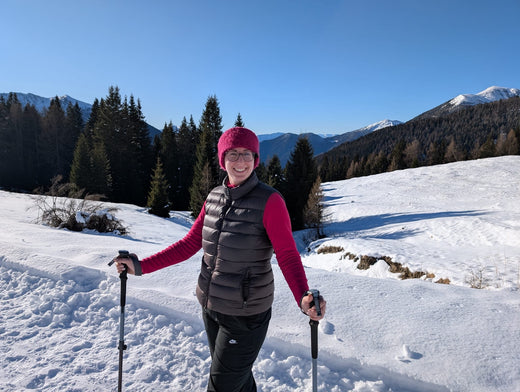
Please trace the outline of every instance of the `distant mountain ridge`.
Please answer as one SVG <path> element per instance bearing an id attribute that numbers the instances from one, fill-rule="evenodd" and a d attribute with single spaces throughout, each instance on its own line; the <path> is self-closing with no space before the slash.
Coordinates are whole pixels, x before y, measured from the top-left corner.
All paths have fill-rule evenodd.
<path id="1" fill-rule="evenodd" d="M 401 121 L 385 119 L 357 130 L 338 135 L 326 137 L 313 133 L 296 134 L 292 133 L 281 133 L 273 134 L 275 138 L 270 138 L 266 134 L 262 139 L 259 135 L 260 145 L 260 157 L 262 162 L 268 163 L 273 156 L 277 154 L 283 168 L 289 159 L 291 153 L 300 137 L 306 137 L 309 141 L 313 149 L 314 155 L 318 155 L 327 151 L 343 143 L 355 140 L 377 130 L 396 125 L 401 124 Z"/>
<path id="2" fill-rule="evenodd" d="M 56 97 L 49 98 L 43 97 L 30 93 L 25 93 L 13 92 L 13 94 L 16 94 L 18 100 L 23 108 L 28 104 L 34 106 L 38 112 L 42 113 L 49 108 L 52 99 Z M 62 96 L 57 96 L 63 109 L 66 110 L 69 104 L 73 105 L 73 106 L 77 103 L 82 113 L 83 120 L 85 121 L 89 118 L 91 111 L 92 105 L 78 100 L 66 95 Z M 10 93 L 0 93 L 0 97 L 3 97 L 6 101 L 8 98 Z"/>

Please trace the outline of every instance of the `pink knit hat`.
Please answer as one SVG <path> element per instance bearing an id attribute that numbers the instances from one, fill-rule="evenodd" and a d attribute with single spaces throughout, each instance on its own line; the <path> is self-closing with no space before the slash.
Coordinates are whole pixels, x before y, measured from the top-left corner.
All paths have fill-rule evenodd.
<path id="1" fill-rule="evenodd" d="M 218 152 L 219 162 L 222 169 L 225 170 L 225 154 L 228 150 L 238 148 L 244 148 L 249 150 L 256 154 L 254 162 L 254 169 L 259 165 L 259 142 L 255 133 L 247 128 L 241 127 L 235 127 L 227 130 L 223 133 L 218 142 Z"/>

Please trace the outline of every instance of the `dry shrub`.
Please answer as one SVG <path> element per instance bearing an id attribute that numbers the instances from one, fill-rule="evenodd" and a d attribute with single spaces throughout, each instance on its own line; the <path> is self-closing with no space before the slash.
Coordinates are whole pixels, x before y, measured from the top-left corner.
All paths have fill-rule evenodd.
<path id="1" fill-rule="evenodd" d="M 53 178 L 52 187 L 44 194 L 40 194 L 34 197 L 35 206 L 38 210 L 38 221 L 49 226 L 59 228 L 64 228 L 73 231 L 81 231 L 85 229 L 95 230 L 101 233 L 110 232 L 117 234 L 124 235 L 128 232 L 127 228 L 115 217 L 114 213 L 119 210 L 113 207 L 107 207 L 102 203 L 98 201 L 104 197 L 101 195 L 88 195 L 84 196 L 84 190 L 77 190 L 71 183 L 61 184 L 61 176 Z"/>
<path id="2" fill-rule="evenodd" d="M 484 274 L 484 267 L 481 267 L 475 270 L 471 269 L 469 275 L 466 276 L 465 282 L 470 285 L 471 288 L 481 289 L 485 288 L 489 286 L 489 280 Z"/>
<path id="3" fill-rule="evenodd" d="M 317 251 L 318 254 L 325 254 L 338 253 L 343 251 L 344 249 L 340 246 L 321 246 Z"/>

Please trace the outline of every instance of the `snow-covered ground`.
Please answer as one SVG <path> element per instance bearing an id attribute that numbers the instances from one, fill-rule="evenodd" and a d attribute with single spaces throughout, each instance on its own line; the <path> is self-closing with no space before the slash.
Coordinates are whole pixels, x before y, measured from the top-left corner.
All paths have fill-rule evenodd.
<path id="1" fill-rule="evenodd" d="M 326 318 L 320 323 L 318 385 L 321 392 L 358 391 L 407 391 L 411 392 L 448 391 L 520 391 L 520 156 L 513 156 L 435 166 L 323 184 L 328 222 L 325 228 L 327 238 L 305 245 L 309 232 L 295 233 L 311 286 L 319 289 L 328 301 Z M 121 249 L 129 249 L 142 257 L 158 251 L 182 237 L 192 224 L 187 213 L 176 213 L 168 220 L 149 215 L 143 208 L 122 204 L 117 215 L 131 230 L 125 237 L 87 232 L 77 233 L 34 224 L 37 214 L 30 196 L 0 191 L 0 383 L 0 391 L 116 391 L 117 385 L 119 322 L 119 277 L 106 263 Z M 201 253 L 188 261 L 144 277 L 129 277 L 125 326 L 124 391 L 204 391 L 210 360 L 199 307 L 194 294 Z M 254 369 L 260 392 L 311 391 L 310 327 L 298 308 L 273 257 L 277 293 L 269 333 Z M 421 270 L 435 275 L 425 279 L 398 280 L 382 260 L 364 272 L 356 268 L 357 263 L 344 256 L 348 252 L 354 255 L 387 256 L 414 271 Z M 470 289 L 468 281 L 481 276 L 486 289 Z M 321 253 L 325 245 L 344 248 L 336 253 Z M 451 280 L 449 285 L 433 283 L 442 278 Z"/>

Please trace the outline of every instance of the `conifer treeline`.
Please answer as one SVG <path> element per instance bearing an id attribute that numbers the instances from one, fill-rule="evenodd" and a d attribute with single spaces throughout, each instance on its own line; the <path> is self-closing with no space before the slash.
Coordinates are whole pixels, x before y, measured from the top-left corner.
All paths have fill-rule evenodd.
<path id="1" fill-rule="evenodd" d="M 23 108 L 13 93 L 5 100 L 0 98 L 0 187 L 30 191 L 38 187 L 48 187 L 54 177 L 58 176 L 91 194 L 101 194 L 111 201 L 147 205 L 152 213 L 167 217 L 170 210 L 190 210 L 194 216 L 198 214 L 208 192 L 223 179 L 224 172 L 218 168 L 217 144 L 222 132 L 222 119 L 216 96 L 209 96 L 197 127 L 191 115 L 188 123 L 185 116 L 178 130 L 170 123 L 165 125 L 161 134 L 151 142 L 139 101 L 132 96 L 122 99 L 118 87 L 110 87 L 107 97 L 94 101 L 89 119 L 84 125 L 78 104 L 63 109 L 57 96 L 52 100 L 49 108 L 41 115 L 31 104 Z M 306 216 L 312 216 L 308 203 L 309 195 L 319 197 L 316 184 L 322 181 L 331 181 L 411 167 L 500 155 L 520 154 L 520 97 L 468 108 L 440 118 L 416 120 L 370 134 L 353 142 L 344 144 L 314 160 L 312 147 L 306 138 L 299 139 L 284 169 L 276 155 L 265 166 L 262 162 L 256 170 L 260 179 L 279 190 L 283 195 L 289 210 L 293 229 L 298 230 L 310 225 Z M 234 126 L 245 126 L 239 113 Z"/>
<path id="2" fill-rule="evenodd" d="M 520 97 L 514 97 L 509 99 L 465 108 L 454 113 L 440 117 L 414 120 L 389 128 L 376 131 L 352 142 L 343 144 L 319 157 L 320 175 L 323 181 L 333 181 L 374 174 L 401 169 L 495 156 L 520 154 Z"/>
<path id="3" fill-rule="evenodd" d="M 170 123 L 165 125 L 162 133 L 151 140 L 139 101 L 132 96 L 122 99 L 118 87 L 110 87 L 107 96 L 93 103 L 90 116 L 84 125 L 78 104 L 63 109 L 57 96 L 52 100 L 50 106 L 42 115 L 31 104 L 23 108 L 14 93 L 6 100 L 0 99 L 0 187 L 31 192 L 37 188 L 48 188 L 57 176 L 90 194 L 104 195 L 109 201 L 147 205 L 155 215 L 168 216 L 170 209 L 191 210 L 194 217 L 198 214 L 208 192 L 222 180 L 225 174 L 218 166 L 217 145 L 222 132 L 222 119 L 216 96 L 209 96 L 197 127 L 191 115 L 189 121 L 184 117 L 178 130 Z M 289 207 L 294 229 L 303 228 L 303 210 L 317 173 L 313 158 L 312 148 L 305 138 L 298 143 L 286 168 L 282 168 L 278 157 L 273 157 L 267 167 L 261 163 L 256 172 L 263 181 L 282 191 Z M 239 112 L 234 126 L 245 126 Z"/>
<path id="4" fill-rule="evenodd" d="M 52 99 L 48 109 L 43 116 L 31 105 L 22 107 L 15 94 L 10 93 L 7 100 L 0 98 L 0 186 L 12 189 L 31 190 L 41 185 L 49 183 L 50 178 L 58 174 L 68 176 L 70 165 L 77 140 L 83 127 L 83 122 L 80 109 L 78 105 L 62 108 L 58 97 Z"/>

